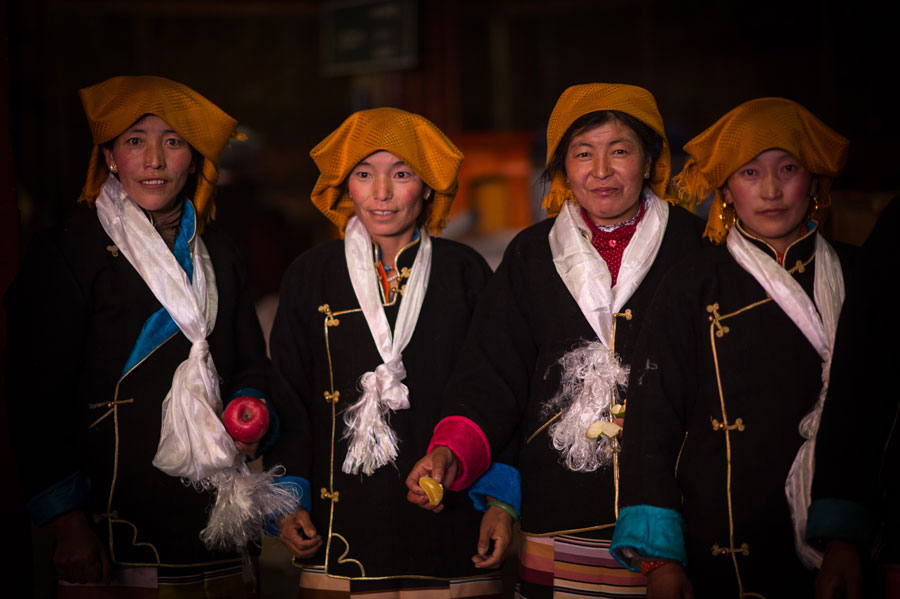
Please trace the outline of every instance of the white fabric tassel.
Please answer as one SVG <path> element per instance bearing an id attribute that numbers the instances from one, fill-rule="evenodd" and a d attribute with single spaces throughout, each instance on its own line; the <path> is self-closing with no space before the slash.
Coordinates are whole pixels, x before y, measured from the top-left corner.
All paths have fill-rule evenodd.
<path id="1" fill-rule="evenodd" d="M 592 423 L 603 420 L 613 420 L 609 410 L 616 402 L 619 387 L 627 384 L 628 368 L 621 365 L 618 358 L 600 342 L 589 342 L 566 353 L 559 361 L 562 371 L 560 390 L 544 407 L 544 413 L 552 414 L 562 410 L 563 416 L 550 427 L 550 434 L 554 448 L 559 451 L 565 464 L 570 470 L 578 472 L 590 472 L 611 463 L 616 446 L 614 439 L 601 435 L 595 439 L 587 438 L 586 431 Z"/>
<path id="2" fill-rule="evenodd" d="M 290 494 L 274 485 L 275 471 L 259 474 L 251 473 L 219 418 L 222 408 L 217 371 L 206 339 L 215 327 L 218 304 L 218 294 L 213 266 L 207 249 L 199 234 L 192 238 L 193 280 L 189 281 L 174 256 L 138 206 L 130 200 L 118 180 L 111 175 L 104 184 L 96 203 L 98 218 L 105 231 L 148 286 L 192 345 L 188 358 L 176 368 L 168 394 L 162 404 L 162 421 L 159 444 L 152 465 L 171 476 L 183 478 L 199 490 L 216 491 L 216 500 L 208 526 L 200 535 L 209 548 L 244 550 L 247 542 L 260 536 L 263 517 L 294 511 L 299 504 Z"/>
<path id="3" fill-rule="evenodd" d="M 344 473 L 371 475 L 377 468 L 392 462 L 398 454 L 398 438 L 388 422 L 390 410 L 409 409 L 409 390 L 401 381 L 407 376 L 402 360 L 402 353 L 413 335 L 430 277 L 432 244 L 424 229 L 419 229 L 420 243 L 393 332 L 390 327 L 383 306 L 372 260 L 372 244 L 370 236 L 358 218 L 352 217 L 348 223 L 345 233 L 345 256 L 352 285 L 373 339 L 383 361 L 374 371 L 364 373 L 360 379 L 361 397 L 344 412 L 345 430 L 342 438 L 349 440 L 347 453 L 341 468 Z"/>
<path id="4" fill-rule="evenodd" d="M 213 490 L 217 493 L 216 502 L 211 511 L 207 526 L 199 535 L 208 548 L 221 550 L 242 549 L 251 541 L 258 539 L 260 535 L 260 523 L 269 516 L 291 513 L 300 507 L 300 500 L 289 491 L 274 484 L 275 479 L 284 473 L 280 466 L 264 472 L 251 472 L 244 463 L 240 468 L 223 469 L 201 482 L 200 486 L 207 490 Z"/>

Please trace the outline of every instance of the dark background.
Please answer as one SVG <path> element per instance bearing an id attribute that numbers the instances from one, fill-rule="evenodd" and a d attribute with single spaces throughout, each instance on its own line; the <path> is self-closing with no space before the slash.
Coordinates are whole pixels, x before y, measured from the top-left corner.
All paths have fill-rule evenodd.
<path id="1" fill-rule="evenodd" d="M 27 0 L 3 2 L 0 23 L 0 230 L 0 294 L 14 275 L 22 247 L 34 230 L 62 222 L 74 204 L 84 180 L 92 143 L 76 90 L 119 74 L 153 74 L 177 80 L 205 95 L 241 122 L 250 139 L 224 155 L 218 220 L 241 244 L 250 264 L 257 297 L 276 292 L 281 273 L 297 252 L 335 233 L 307 200 L 318 172 L 307 152 L 354 110 L 388 104 L 425 115 L 449 135 L 485 134 L 481 138 L 531 139 L 535 170 L 541 164 L 545 122 L 559 94 L 572 83 L 619 82 L 641 85 L 655 94 L 674 151 L 735 105 L 758 96 L 783 96 L 800 102 L 852 142 L 848 166 L 834 188 L 835 210 L 828 229 L 834 237 L 861 242 L 884 203 L 898 191 L 900 123 L 897 117 L 897 11 L 869 2 L 761 2 L 621 0 L 409 0 L 402 13 L 413 21 L 404 67 L 372 65 L 375 42 L 354 56 L 366 64 L 326 68 L 324 48 L 330 43 L 325 19 L 335 4 L 311 0 L 238 1 L 234 0 Z M 28 542 L 27 520 L 12 484 L 4 484 L 4 509 L 18 529 L 7 537 Z M 30 569 L 30 554 L 23 550 L 12 564 L 19 580 Z M 675 173 L 684 159 L 675 153 Z M 12 466 L 7 447 L 2 462 Z"/>

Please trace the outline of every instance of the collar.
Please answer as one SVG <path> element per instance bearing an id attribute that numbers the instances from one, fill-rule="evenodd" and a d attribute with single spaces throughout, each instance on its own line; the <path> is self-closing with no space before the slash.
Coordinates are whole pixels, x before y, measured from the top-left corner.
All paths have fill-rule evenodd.
<path id="1" fill-rule="evenodd" d="M 399 271 L 404 267 L 411 268 L 417 254 L 421 239 L 417 228 L 414 234 L 414 238 L 411 242 L 400 248 L 395 257 L 394 263 Z M 373 259 L 376 264 L 381 263 L 381 250 L 377 242 L 373 240 L 372 243 L 373 255 Z"/>
<path id="2" fill-rule="evenodd" d="M 774 247 L 764 240 L 751 234 L 744 229 L 740 220 L 735 223 L 735 227 L 740 233 L 744 237 L 777 262 L 789 270 L 793 270 L 798 264 L 805 265 L 815 255 L 815 241 L 817 229 L 817 222 L 807 219 L 805 222 L 807 230 L 801 237 L 789 245 L 781 256 Z"/>

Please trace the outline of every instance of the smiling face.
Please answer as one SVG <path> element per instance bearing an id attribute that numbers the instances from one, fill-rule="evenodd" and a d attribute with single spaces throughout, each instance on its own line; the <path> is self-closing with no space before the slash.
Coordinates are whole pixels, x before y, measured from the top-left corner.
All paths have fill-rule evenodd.
<path id="1" fill-rule="evenodd" d="M 431 194 L 431 190 L 417 174 L 401 159 L 388 151 L 378 151 L 368 156 L 355 166 L 347 180 L 349 194 L 355 206 L 355 212 L 370 235 L 382 248 L 399 248 L 413 240 L 417 219 L 422 212 L 424 200 Z"/>
<path id="2" fill-rule="evenodd" d="M 152 212 L 169 209 L 174 205 L 189 176 L 195 169 L 191 146 L 162 119 L 154 115 L 147 115 L 139 120 L 115 139 L 111 148 L 104 147 L 103 152 L 108 168 L 114 165 L 124 189 L 128 196 L 143 209 Z"/>
<path id="3" fill-rule="evenodd" d="M 578 133 L 572 137 L 565 155 L 565 170 L 567 179 L 577 202 L 597 225 L 610 225 L 624 222 L 634 217 L 638 211 L 644 179 L 650 165 L 650 158 L 645 156 L 640 142 L 633 130 L 616 119 L 612 119 L 603 124 Z"/>
<path id="4" fill-rule="evenodd" d="M 810 194 L 814 193 L 816 184 L 812 174 L 792 155 L 782 149 L 772 149 L 763 152 L 742 166 L 729 177 L 724 188 L 725 203 L 732 204 L 744 230 L 768 243 L 779 252 L 783 253 L 792 242 L 800 238 L 805 231 L 803 224 L 808 210 Z"/>

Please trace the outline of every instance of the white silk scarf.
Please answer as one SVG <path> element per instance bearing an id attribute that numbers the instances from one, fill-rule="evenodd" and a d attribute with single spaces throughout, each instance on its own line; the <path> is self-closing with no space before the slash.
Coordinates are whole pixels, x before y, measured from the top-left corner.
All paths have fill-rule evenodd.
<path id="1" fill-rule="evenodd" d="M 118 179 L 109 175 L 96 202 L 98 217 L 106 233 L 142 278 L 191 344 L 189 355 L 176 369 L 169 392 L 162 404 L 162 421 L 159 444 L 152 465 L 171 476 L 187 479 L 198 489 L 215 490 L 216 500 L 207 526 L 200 535 L 208 547 L 243 550 L 249 540 L 257 537 L 263 518 L 269 515 L 289 512 L 296 508 L 297 499 L 273 484 L 274 472 L 251 473 L 219 417 L 222 407 L 217 372 L 206 339 L 214 328 L 218 306 L 218 292 L 212 263 L 207 249 L 200 236 L 195 234 L 190 243 L 194 265 L 193 282 L 189 280 L 174 256 L 141 209 L 127 195 Z"/>
<path id="2" fill-rule="evenodd" d="M 369 476 L 378 468 L 394 460 L 398 452 L 398 440 L 387 419 L 389 410 L 409 409 L 409 390 L 402 381 L 407 376 L 401 355 L 413 335 L 429 282 L 432 259 L 432 242 L 424 229 L 419 230 L 420 244 L 402 300 L 393 333 L 385 313 L 373 260 L 372 240 L 361 221 L 355 216 L 348 222 L 345 233 L 345 256 L 352 286 L 383 363 L 360 377 L 361 396 L 344 414 L 345 429 L 344 437 L 349 439 L 348 450 L 342 466 L 343 472 L 355 474 L 361 472 Z"/>
<path id="3" fill-rule="evenodd" d="M 785 489 L 794 525 L 795 547 L 799 558 L 809 569 L 821 566 L 823 554 L 806 543 L 805 534 L 814 467 L 815 440 L 828 387 L 832 353 L 837 323 L 844 298 L 844 282 L 839 260 L 833 248 L 819 233 L 815 234 L 814 302 L 790 273 L 733 227 L 728 235 L 726 243 L 729 251 L 738 264 L 754 277 L 772 299 L 797 326 L 822 358 L 822 387 L 815 405 L 801 421 L 799 430 L 805 441 L 796 455 L 785 484 Z"/>
<path id="4" fill-rule="evenodd" d="M 618 386 L 627 384 L 628 369 L 613 352 L 613 319 L 635 292 L 654 263 L 665 233 L 669 211 L 669 205 L 657 197 L 648 187 L 642 193 L 646 210 L 624 252 L 615 287 L 611 285 L 612 278 L 608 266 L 590 241 L 588 232 L 578 225 L 581 217 L 577 203 L 568 200 L 558 215 L 548 237 L 552 257 L 557 272 L 599 340 L 580 345 L 561 357 L 562 373 L 560 391 L 544 406 L 547 412 L 563 412 L 549 431 L 554 448 L 559 451 L 566 466 L 573 471 L 590 472 L 610 462 L 615 448 L 615 441 L 604 435 L 596 439 L 586 437 L 588 427 L 595 422 L 612 419 L 610 409 L 618 396 Z"/>

